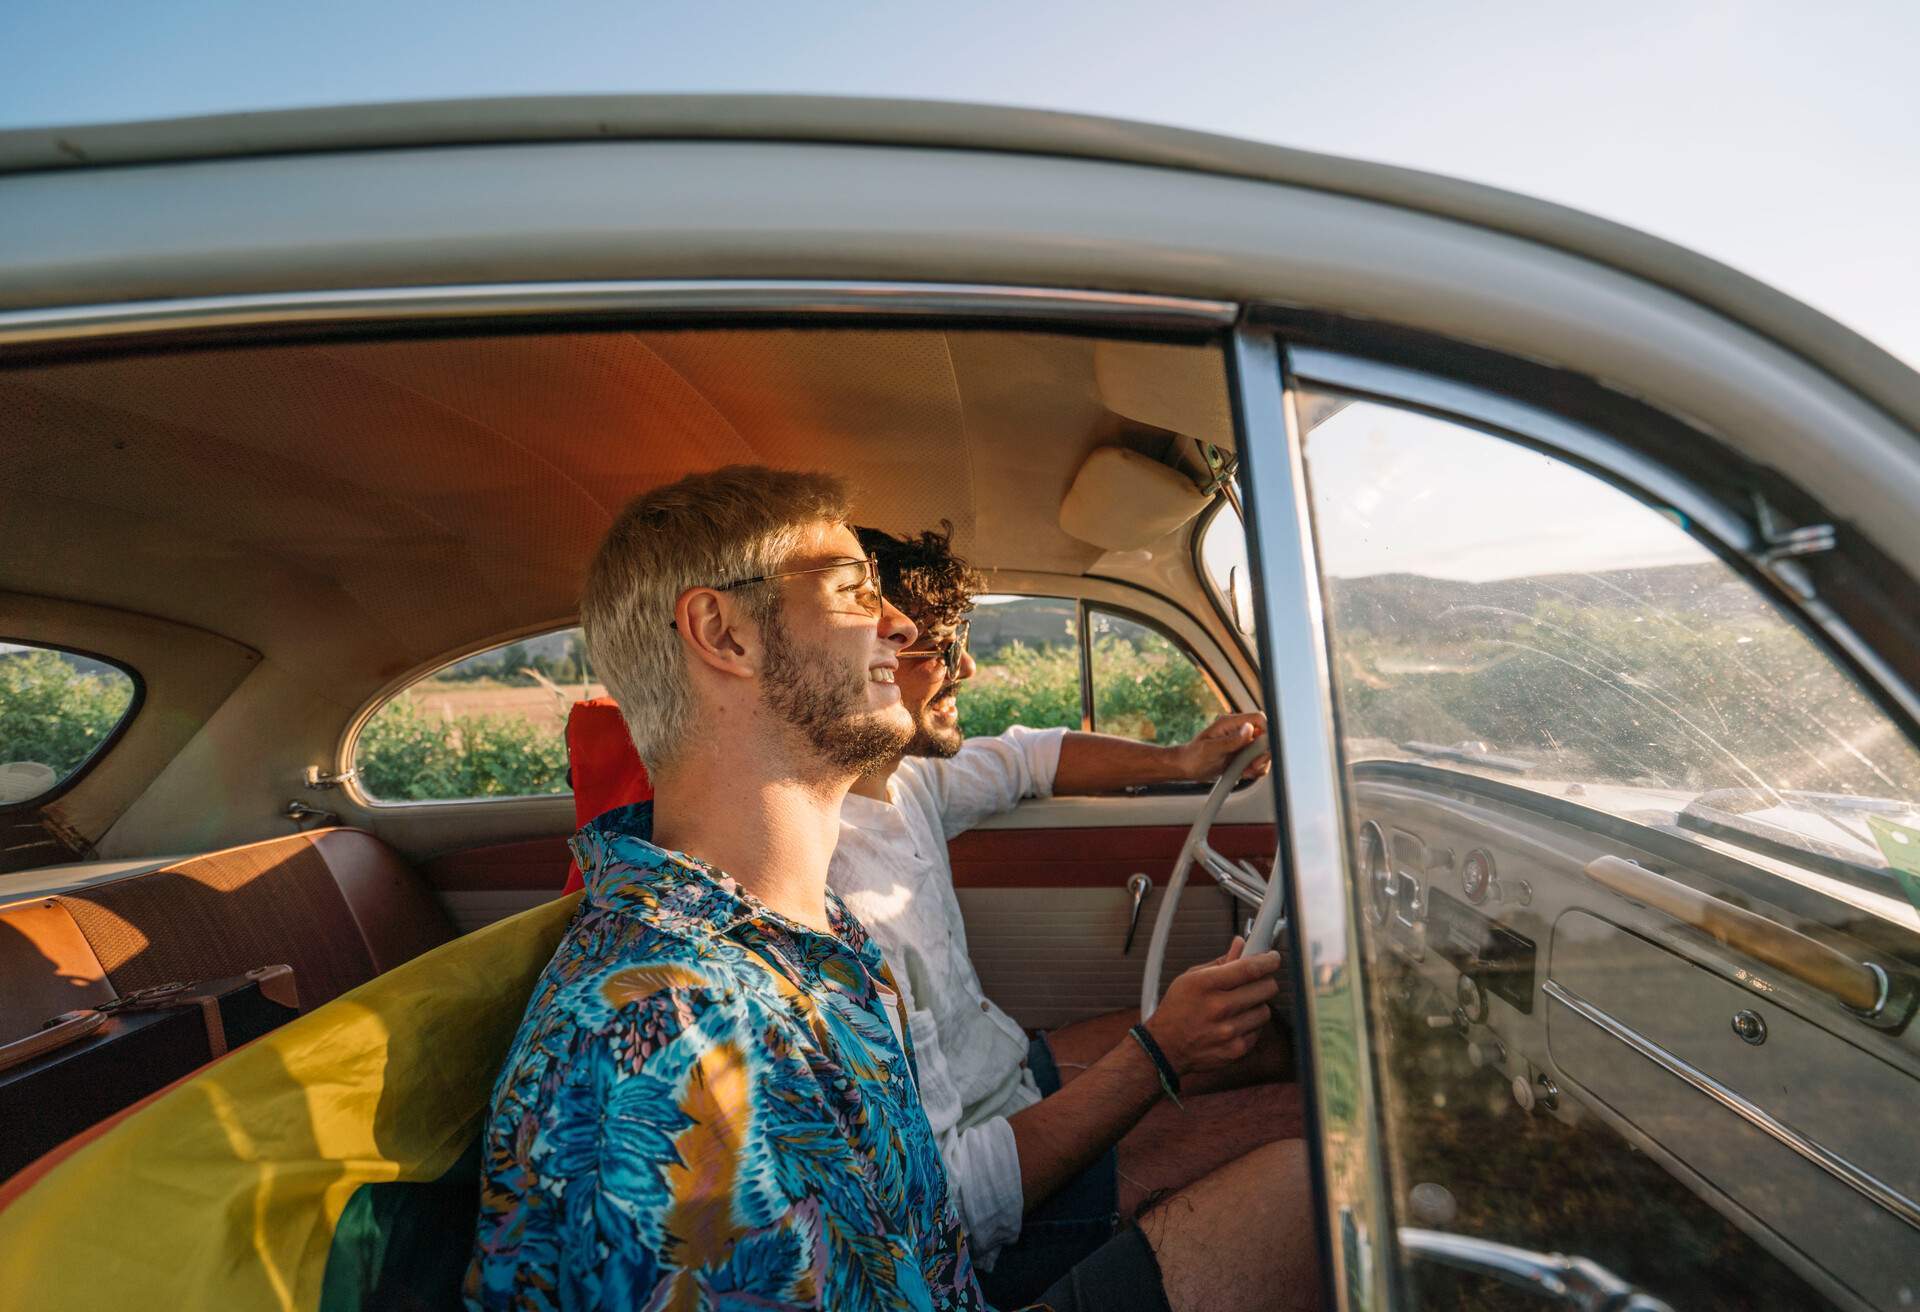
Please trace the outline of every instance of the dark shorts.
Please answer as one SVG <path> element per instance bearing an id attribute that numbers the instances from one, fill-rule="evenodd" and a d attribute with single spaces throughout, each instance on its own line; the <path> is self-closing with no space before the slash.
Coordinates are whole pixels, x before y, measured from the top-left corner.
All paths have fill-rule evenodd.
<path id="1" fill-rule="evenodd" d="M 1136 1228 L 1120 1228 L 1116 1153 L 1112 1149 L 1025 1216 L 1018 1238 L 998 1252 L 993 1270 L 978 1273 L 987 1300 L 996 1308 L 1018 1308 L 1038 1300 L 1061 1312 L 1106 1309 L 1112 1312 L 1169 1312 L 1157 1263 L 1148 1244 Z M 1043 1035 L 1031 1039 L 1027 1063 L 1044 1098 L 1062 1087 L 1058 1067 Z"/>

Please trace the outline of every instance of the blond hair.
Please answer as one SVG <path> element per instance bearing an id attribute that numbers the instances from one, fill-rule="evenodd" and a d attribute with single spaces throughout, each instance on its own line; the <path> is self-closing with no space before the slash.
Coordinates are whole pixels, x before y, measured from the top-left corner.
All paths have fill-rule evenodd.
<path id="1" fill-rule="evenodd" d="M 690 476 L 635 498 L 618 515 L 589 567 L 581 604 L 581 616 L 593 668 L 619 705 L 636 750 L 650 770 L 670 766 L 685 743 L 695 711 L 692 682 L 679 637 L 672 627 L 676 599 L 689 588 L 718 585 L 774 572 L 798 549 L 807 530 L 821 523 L 842 525 L 850 519 L 849 495 L 843 481 L 832 475 L 738 465 Z M 736 593 L 756 623 L 764 623 L 776 614 L 780 595 L 776 587 L 751 587 Z"/>

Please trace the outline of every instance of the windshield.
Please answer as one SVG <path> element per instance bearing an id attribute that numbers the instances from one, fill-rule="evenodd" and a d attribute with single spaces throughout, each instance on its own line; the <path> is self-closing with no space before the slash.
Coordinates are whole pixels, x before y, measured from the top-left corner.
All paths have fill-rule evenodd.
<path id="1" fill-rule="evenodd" d="M 1868 817 L 1916 824 L 1920 759 L 1889 718 L 1757 589 L 1705 549 L 1673 518 L 1560 461 L 1441 420 L 1362 402 L 1339 412 L 1310 434 L 1313 491 L 1350 762 L 1413 761 L 1501 780 L 1645 823 L 1671 826 L 1749 847 L 1772 844 L 1877 871 L 1886 867 Z"/>

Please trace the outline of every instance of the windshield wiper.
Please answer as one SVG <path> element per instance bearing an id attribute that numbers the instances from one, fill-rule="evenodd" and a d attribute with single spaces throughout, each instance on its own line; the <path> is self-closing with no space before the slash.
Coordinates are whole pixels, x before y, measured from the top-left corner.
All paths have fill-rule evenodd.
<path id="1" fill-rule="evenodd" d="M 1445 746 L 1416 741 L 1400 743 L 1401 750 L 1429 758 L 1453 761 L 1522 774 L 1530 772 L 1536 767 L 1534 763 L 1515 757 L 1493 754 L 1485 742 L 1464 742 L 1451 746 Z"/>
<path id="2" fill-rule="evenodd" d="M 1641 1290 L 1590 1259 L 1554 1253 L 1547 1254 L 1459 1234 L 1405 1227 L 1398 1230 L 1399 1247 L 1408 1255 L 1492 1278 L 1583 1312 L 1673 1312 L 1667 1303 Z"/>

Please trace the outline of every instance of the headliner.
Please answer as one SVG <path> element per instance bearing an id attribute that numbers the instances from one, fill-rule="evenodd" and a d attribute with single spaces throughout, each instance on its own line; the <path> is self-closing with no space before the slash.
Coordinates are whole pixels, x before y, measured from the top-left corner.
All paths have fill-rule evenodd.
<path id="1" fill-rule="evenodd" d="M 1080 575 L 1102 554 L 1059 530 L 1058 503 L 1088 450 L 1115 441 L 1179 461 L 1193 448 L 1164 429 L 1114 412 L 1139 395 L 1210 395 L 1225 410 L 1225 375 L 1218 350 L 1017 331 L 758 329 L 608 332 L 294 345 L 121 357 L 0 374 L 0 540 L 9 544 L 9 586 L 24 592 L 154 615 L 241 641 L 332 696 L 356 700 L 379 682 L 510 634 L 571 621 L 585 564 L 615 512 L 632 495 L 695 470 L 738 462 L 835 469 L 852 479 L 861 520 L 900 532 L 952 519 L 959 548 L 983 567 Z M 1211 436 L 1217 415 L 1197 414 L 1184 431 Z"/>

